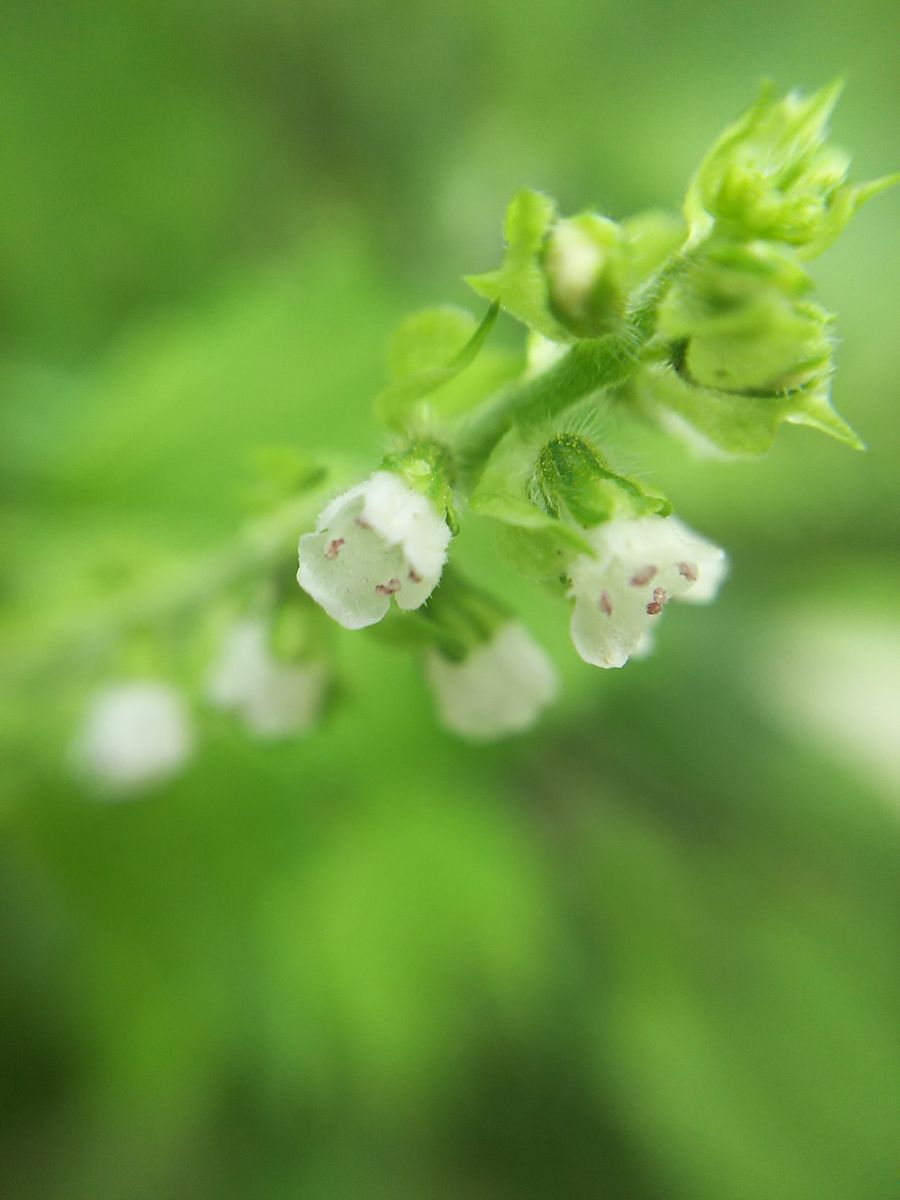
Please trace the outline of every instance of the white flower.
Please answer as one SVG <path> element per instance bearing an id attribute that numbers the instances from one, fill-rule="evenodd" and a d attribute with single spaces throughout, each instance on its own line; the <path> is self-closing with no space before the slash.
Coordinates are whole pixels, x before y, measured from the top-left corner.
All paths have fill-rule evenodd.
<path id="1" fill-rule="evenodd" d="M 72 750 L 75 766 L 94 784 L 113 791 L 130 792 L 160 781 L 174 774 L 190 757 L 194 741 L 186 705 L 180 692 L 166 682 L 148 679 L 120 683 L 104 688 L 92 698 L 83 727 Z"/>
<path id="2" fill-rule="evenodd" d="M 699 536 L 674 517 L 645 516 L 637 518 L 615 520 L 598 526 L 587 532 L 597 556 L 580 555 L 570 570 L 571 586 L 569 594 L 575 601 L 570 630 L 577 653 L 588 663 L 607 668 L 624 666 L 629 657 L 643 650 L 648 636 L 670 598 L 705 604 L 713 599 L 728 567 L 724 551 Z"/>
<path id="3" fill-rule="evenodd" d="M 207 681 L 207 697 L 217 707 L 238 713 L 250 731 L 260 737 L 273 738 L 304 732 L 314 724 L 319 715 L 328 681 L 328 670 L 323 662 L 292 664 L 278 660 L 269 647 L 267 626 L 262 620 L 247 618 L 234 623 Z"/>
<path id="4" fill-rule="evenodd" d="M 415 609 L 425 602 L 439 580 L 446 558 L 450 532 L 447 524 L 428 499 L 392 472 L 382 471 L 333 500 L 321 514 L 316 532 L 300 537 L 298 583 L 337 621 L 348 629 L 358 629 L 379 622 L 386 614 L 393 596 L 401 609 Z"/>
<path id="5" fill-rule="evenodd" d="M 490 640 L 476 647 L 463 661 L 455 662 L 433 649 L 429 650 L 426 661 L 426 672 L 444 725 L 452 731 L 474 740 L 487 740 L 522 731 L 533 725 L 542 711 L 557 696 L 558 680 L 555 668 L 545 652 L 518 622 L 509 622 L 501 627 Z"/>

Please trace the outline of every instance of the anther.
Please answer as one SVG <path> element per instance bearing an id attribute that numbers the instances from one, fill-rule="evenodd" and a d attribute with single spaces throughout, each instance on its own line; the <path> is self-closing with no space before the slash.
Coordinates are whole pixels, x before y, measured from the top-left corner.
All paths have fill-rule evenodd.
<path id="1" fill-rule="evenodd" d="M 629 581 L 631 586 L 636 587 L 640 587 L 645 585 L 651 581 L 657 574 L 657 567 L 649 563 L 634 573 Z"/>
<path id="2" fill-rule="evenodd" d="M 601 594 L 597 605 L 606 616 L 611 617 L 613 613 L 613 603 L 608 591 L 604 590 Z"/>
<path id="3" fill-rule="evenodd" d="M 697 565 L 692 562 L 678 562 L 677 568 L 681 576 L 691 582 L 695 582 L 699 577 L 699 571 Z"/>
<path id="4" fill-rule="evenodd" d="M 411 567 L 408 572 L 408 579 L 412 582 L 417 583 L 421 583 L 423 577 L 419 574 Z"/>
<path id="5" fill-rule="evenodd" d="M 380 595 L 385 596 L 391 596 L 401 589 L 401 584 L 399 580 L 395 578 L 390 580 L 387 584 L 379 584 L 375 586 L 375 592 Z"/>
<path id="6" fill-rule="evenodd" d="M 339 553 L 345 542 L 345 538 L 336 538 L 329 542 L 325 550 L 325 555 L 326 559 L 333 560 L 337 558 Z"/>

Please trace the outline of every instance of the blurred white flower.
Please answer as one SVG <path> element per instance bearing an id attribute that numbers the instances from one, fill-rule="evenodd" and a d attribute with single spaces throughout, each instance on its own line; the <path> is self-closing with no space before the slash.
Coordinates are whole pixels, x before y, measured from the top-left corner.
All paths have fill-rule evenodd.
<path id="1" fill-rule="evenodd" d="M 347 628 L 357 629 L 379 622 L 386 614 L 393 596 L 401 609 L 415 609 L 425 602 L 439 580 L 446 558 L 450 532 L 445 520 L 426 497 L 392 472 L 380 471 L 333 500 L 321 514 L 316 532 L 300 537 L 298 583 L 334 619 Z"/>
<path id="2" fill-rule="evenodd" d="M 845 605 L 834 611 L 822 607 L 824 600 L 815 601 L 805 600 L 801 610 L 772 623 L 774 627 L 761 646 L 755 645 L 753 660 L 748 666 L 748 675 L 755 678 L 770 708 L 794 731 L 819 743 L 831 756 L 845 758 L 879 786 L 896 806 L 900 791 L 900 621 L 866 612 L 865 604 Z"/>
<path id="3" fill-rule="evenodd" d="M 260 619 L 248 618 L 235 622 L 227 636 L 218 659 L 214 664 L 207 682 L 207 697 L 216 707 L 238 713 L 249 730 L 260 738 L 276 738 L 305 732 L 313 726 L 320 715 L 329 679 L 329 672 L 324 662 L 292 663 L 279 660 L 270 649 L 267 625 Z"/>
<path id="4" fill-rule="evenodd" d="M 125 793 L 135 791 L 169 777 L 185 764 L 193 751 L 194 739 L 185 699 L 176 688 L 163 681 L 146 679 L 119 683 L 103 688 L 91 698 L 83 727 L 73 747 L 73 760 L 76 767 L 90 782 L 104 790 Z"/>
<path id="5" fill-rule="evenodd" d="M 605 668 L 622 667 L 632 655 L 645 653 L 654 624 L 671 598 L 704 604 L 713 600 L 728 568 L 725 552 L 696 534 L 676 518 L 651 516 L 610 521 L 587 531 L 596 556 L 579 555 L 570 571 L 571 584 L 569 595 L 575 602 L 571 622 L 571 635 L 578 654 L 587 662 Z"/>
<path id="6" fill-rule="evenodd" d="M 426 660 L 426 672 L 443 724 L 453 732 L 474 740 L 489 740 L 526 730 L 535 723 L 543 710 L 558 694 L 558 680 L 556 670 L 546 653 L 519 622 L 509 622 L 499 628 L 489 640 L 479 645 L 461 661 L 451 660 L 435 649 L 429 649 Z"/>

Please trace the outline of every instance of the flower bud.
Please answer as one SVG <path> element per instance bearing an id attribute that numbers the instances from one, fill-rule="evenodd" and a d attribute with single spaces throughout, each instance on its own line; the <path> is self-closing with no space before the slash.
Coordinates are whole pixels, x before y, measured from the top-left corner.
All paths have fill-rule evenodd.
<path id="1" fill-rule="evenodd" d="M 626 262 L 622 230 L 616 223 L 592 213 L 586 213 L 557 221 L 550 233 L 543 258 L 552 309 L 562 322 L 577 336 L 594 337 L 609 331 L 622 317 L 625 300 L 623 281 Z"/>
<path id="2" fill-rule="evenodd" d="M 648 512 L 670 511 L 665 497 L 648 492 L 635 480 L 612 471 L 597 449 L 590 445 L 584 437 L 571 433 L 560 433 L 551 438 L 540 450 L 535 468 L 532 486 L 532 498 L 545 512 L 554 517 L 569 517 L 580 527 L 587 528 L 621 515 L 637 515 Z"/>
<path id="3" fill-rule="evenodd" d="M 837 82 L 806 98 L 796 90 L 779 99 L 768 84 L 755 104 L 739 120 L 725 130 L 702 163 L 689 189 L 685 210 L 696 239 L 705 235 L 713 221 L 726 236 L 742 240 L 761 239 L 789 244 L 809 258 L 825 250 L 864 201 L 893 182 L 889 179 L 855 187 L 845 184 L 850 157 L 826 141 L 828 121 L 842 89 Z"/>
<path id="4" fill-rule="evenodd" d="M 715 247 L 692 264 L 672 287 L 659 309 L 657 332 L 678 344 L 673 362 L 685 381 L 720 391 L 777 394 L 800 388 L 829 373 L 831 360 L 830 317 L 822 309 L 802 297 L 809 287 L 808 277 L 798 266 L 777 252 L 760 245 L 749 247 L 728 244 Z"/>

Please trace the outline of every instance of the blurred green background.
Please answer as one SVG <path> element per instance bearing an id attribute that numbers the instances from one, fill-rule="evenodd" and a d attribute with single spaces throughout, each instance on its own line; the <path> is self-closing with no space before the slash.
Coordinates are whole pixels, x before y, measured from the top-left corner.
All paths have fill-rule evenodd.
<path id="1" fill-rule="evenodd" d="M 669 614 L 654 658 L 622 672 L 596 672 L 574 659 L 562 605 L 502 579 L 486 531 L 466 530 L 466 563 L 509 591 L 565 670 L 566 696 L 536 735 L 488 749 L 467 748 L 437 730 L 417 666 L 362 635 L 339 638 L 347 696 L 316 737 L 266 750 L 210 719 L 199 756 L 179 780 L 132 804 L 98 805 L 68 778 L 62 759 L 88 678 L 62 665 L 30 675 L 20 669 L 99 611 L 109 590 L 205 551 L 235 530 L 250 451 L 273 442 L 378 457 L 370 400 L 384 380 L 384 344 L 398 318 L 420 304 L 469 301 L 459 276 L 495 265 L 504 203 L 522 184 L 548 189 L 568 211 L 594 203 L 614 218 L 654 203 L 676 206 L 701 152 L 769 74 L 783 87 L 849 80 L 834 126 L 863 179 L 896 168 L 897 77 L 888 1 L 730 5 L 636 0 L 412 3 L 264 0 L 5 0 L 0 19 L 0 482 L 2 643 L 10 668 L 0 718 L 4 768 L 0 814 L 0 1192 L 11 1200 L 218 1197 L 704 1200 L 887 1200 L 896 1181 L 896 931 L 898 568 L 897 398 L 900 277 L 896 194 L 876 200 L 815 268 L 823 302 L 841 317 L 836 404 L 872 447 L 859 456 L 806 430 L 787 429 L 766 461 L 727 466 L 641 449 L 686 520 L 731 550 L 733 574 L 718 605 Z"/>

